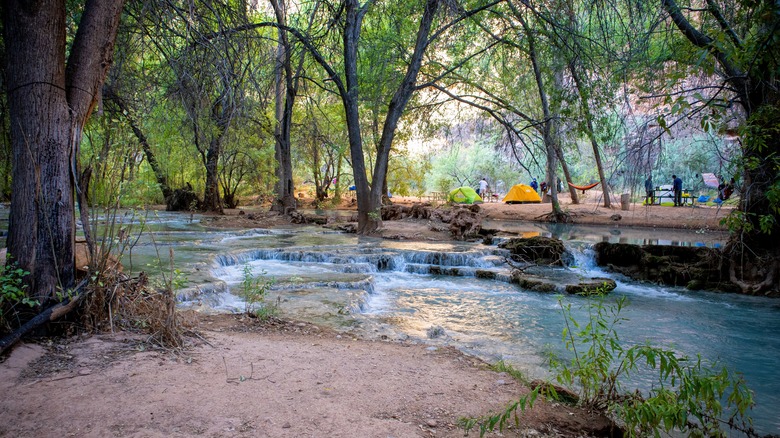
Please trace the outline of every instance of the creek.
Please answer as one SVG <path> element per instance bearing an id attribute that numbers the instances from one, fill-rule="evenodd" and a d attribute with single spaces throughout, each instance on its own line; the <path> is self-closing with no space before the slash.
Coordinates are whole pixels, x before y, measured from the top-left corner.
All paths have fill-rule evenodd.
<path id="1" fill-rule="evenodd" d="M 201 224 L 199 216 L 160 213 L 144 218 L 128 214 L 121 219 L 124 227 L 145 222 L 146 230 L 121 260 L 131 271 L 145 270 L 158 279 L 170 274 L 170 254 L 185 283 L 178 293 L 181 306 L 205 312 L 240 311 L 244 304 L 234 293 L 240 289 L 246 270 L 273 281 L 265 300 L 278 303 L 283 316 L 324 324 L 349 333 L 379 339 L 401 339 L 438 346 L 450 345 L 492 362 L 502 359 L 532 377 L 549 377 L 545 360 L 547 352 L 565 354 L 561 337 L 565 322 L 557 295 L 529 291 L 509 283 L 504 250 L 483 243 L 390 241 L 356 236 L 313 227 L 239 230 L 214 229 Z M 618 283 L 608 300 L 626 297 L 628 304 L 621 314 L 626 320 L 618 328 L 623 345 L 650 343 L 694 357 L 698 355 L 743 373 L 757 404 L 752 414 L 757 432 L 780 434 L 780 419 L 776 413 L 780 402 L 780 380 L 773 374 L 780 366 L 780 300 L 684 289 L 634 282 L 595 267 L 589 245 L 602 240 L 625 243 L 720 246 L 727 236 L 714 232 L 569 226 L 489 221 L 483 226 L 524 235 L 543 235 L 561 238 L 576 258 L 572 267 L 537 269 L 535 273 L 562 282 L 572 276 L 611 277 Z M 585 319 L 587 298 L 566 296 L 578 321 Z M 494 279 L 476 278 L 477 271 L 493 273 Z M 441 336 L 429 338 L 434 331 Z"/>

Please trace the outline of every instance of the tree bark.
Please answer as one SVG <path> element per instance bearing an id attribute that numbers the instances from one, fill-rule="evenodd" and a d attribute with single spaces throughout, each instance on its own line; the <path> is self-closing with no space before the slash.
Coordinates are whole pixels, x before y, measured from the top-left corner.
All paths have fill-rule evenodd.
<path id="1" fill-rule="evenodd" d="M 206 177 L 202 209 L 206 211 L 215 212 L 220 214 L 224 214 L 222 202 L 219 190 L 219 185 L 218 164 L 222 148 L 222 138 L 225 132 L 220 128 L 220 132 L 215 135 L 210 141 L 206 156 L 205 166 L 206 172 Z"/>
<path id="2" fill-rule="evenodd" d="M 343 39 L 343 49 L 345 88 L 340 93 L 344 107 L 356 190 L 356 196 L 358 207 L 358 226 L 357 233 L 362 234 L 368 234 L 376 230 L 381 222 L 381 216 L 372 203 L 369 182 L 367 177 L 360 125 L 358 93 L 358 45 L 362 22 L 366 9 L 360 6 L 357 0 L 346 0 L 344 9 L 345 19 Z"/>
<path id="3" fill-rule="evenodd" d="M 112 60 L 113 48 L 122 7 L 123 0 L 87 0 L 66 66 L 66 0 L 33 3 L 21 0 L 3 1 L 3 17 L 8 60 L 8 93 L 13 154 L 13 187 L 9 223 L 8 250 L 22 268 L 32 273 L 25 278 L 32 297 L 44 305 L 61 289 L 71 289 L 74 284 L 74 264 L 75 216 L 74 187 L 77 182 L 76 163 L 83 127 L 98 99 L 98 94 Z"/>

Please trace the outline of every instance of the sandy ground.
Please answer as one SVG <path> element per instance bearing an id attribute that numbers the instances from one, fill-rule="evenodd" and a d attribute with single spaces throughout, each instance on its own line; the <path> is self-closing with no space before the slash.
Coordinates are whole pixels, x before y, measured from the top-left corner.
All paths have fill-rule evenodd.
<path id="1" fill-rule="evenodd" d="M 428 347 L 422 344 L 358 340 L 304 323 L 284 323 L 264 327 L 231 315 L 201 317 L 197 330 L 203 338 L 181 353 L 148 349 L 140 337 L 124 333 L 96 335 L 17 346 L 0 368 L 0 437 L 182 437 L 195 436 L 218 437 L 243 436 L 274 437 L 464 437 L 458 418 L 495 412 L 528 391 L 509 376 L 489 370 L 485 364 L 449 348 Z M 584 429 L 604 422 L 579 409 L 542 401 L 522 417 L 521 427 L 508 430 L 501 436 L 579 436 Z"/>
<path id="2" fill-rule="evenodd" d="M 0 364 L 0 437 L 100 437 L 225 436 L 297 437 L 463 437 L 457 422 L 461 416 L 478 416 L 499 410 L 528 391 L 506 374 L 490 371 L 486 364 L 447 348 L 430 347 L 412 342 L 391 342 L 356 339 L 305 323 L 289 322 L 260 327 L 254 320 L 224 315 L 196 317 L 189 348 L 178 352 L 153 349 L 137 335 L 125 333 L 93 335 L 20 344 Z M 700 232 L 718 230 L 729 208 L 695 207 L 680 208 L 633 205 L 629 211 L 603 208 L 592 201 L 573 206 L 564 195 L 561 206 L 580 224 L 619 227 L 668 227 Z M 602 424 L 587 412 L 545 401 L 523 417 L 521 425 L 500 436 L 582 436 L 588 426 Z M 539 220 L 550 211 L 550 205 L 487 203 L 481 206 L 486 220 Z M 382 234 L 390 238 L 448 239 L 448 232 L 433 230 L 423 221 L 386 222 Z M 214 226 L 273 226 L 285 221 L 262 212 L 261 207 L 251 207 L 213 219 Z M 394 199 L 410 204 L 418 199 Z"/>

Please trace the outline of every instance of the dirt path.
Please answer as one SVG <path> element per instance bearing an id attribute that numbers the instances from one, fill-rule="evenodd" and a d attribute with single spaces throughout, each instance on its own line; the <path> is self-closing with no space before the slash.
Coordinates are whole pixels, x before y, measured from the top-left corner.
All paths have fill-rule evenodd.
<path id="1" fill-rule="evenodd" d="M 459 417 L 480 415 L 498 410 L 528 390 L 505 374 L 488 370 L 485 364 L 449 348 L 444 349 L 415 344 L 358 340 L 302 323 L 290 323 L 264 328 L 238 321 L 234 315 L 202 317 L 199 330 L 206 341 L 180 354 L 163 351 L 144 351 L 137 337 L 124 334 L 93 336 L 42 345 L 22 344 L 0 367 L 0 436 L 19 437 L 160 437 L 167 436 L 349 437 L 462 437 L 464 431 L 457 426 Z M 540 403 L 524 419 L 521 430 L 514 429 L 502 436 L 574 436 L 594 420 L 585 412 L 555 404 Z"/>

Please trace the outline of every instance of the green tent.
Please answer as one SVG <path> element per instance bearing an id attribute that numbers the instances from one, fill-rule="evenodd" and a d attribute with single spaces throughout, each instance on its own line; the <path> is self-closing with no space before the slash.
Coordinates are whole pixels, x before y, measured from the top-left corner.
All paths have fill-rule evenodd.
<path id="1" fill-rule="evenodd" d="M 482 198 L 478 195 L 474 189 L 470 187 L 461 187 L 451 191 L 448 197 L 448 201 L 454 203 L 468 204 L 472 204 L 476 202 L 482 202 Z"/>

